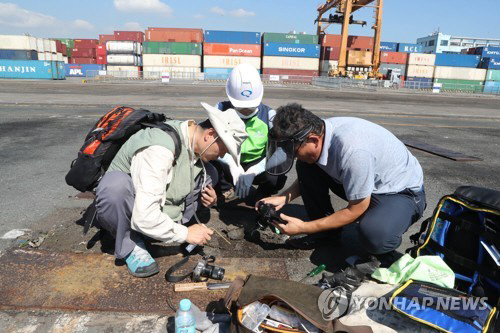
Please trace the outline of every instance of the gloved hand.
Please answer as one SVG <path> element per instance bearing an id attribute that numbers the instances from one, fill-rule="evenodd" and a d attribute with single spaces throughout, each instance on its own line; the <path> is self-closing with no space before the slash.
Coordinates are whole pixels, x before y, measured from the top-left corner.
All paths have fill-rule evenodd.
<path id="1" fill-rule="evenodd" d="M 243 199 L 247 197 L 249 193 L 254 179 L 256 175 L 248 170 L 244 173 L 240 175 L 238 180 L 236 183 L 235 190 L 236 194 L 238 197 Z"/>
<path id="2" fill-rule="evenodd" d="M 234 161 L 230 154 L 226 154 L 221 158 L 219 158 L 219 161 L 224 163 L 229 166 L 230 171 L 233 181 L 233 185 L 236 185 L 239 178 L 241 174 L 245 172 L 241 165 L 237 165 Z"/>

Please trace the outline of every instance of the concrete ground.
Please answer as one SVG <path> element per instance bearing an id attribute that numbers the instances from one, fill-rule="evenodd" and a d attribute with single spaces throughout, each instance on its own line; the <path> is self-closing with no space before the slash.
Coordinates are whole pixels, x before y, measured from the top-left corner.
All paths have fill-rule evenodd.
<path id="1" fill-rule="evenodd" d="M 98 253 L 107 249 L 97 246 L 87 249 L 88 241 L 97 234 L 94 229 L 85 236 L 81 234 L 81 226 L 76 224 L 90 200 L 77 197 L 78 192 L 65 184 L 64 177 L 87 132 L 104 112 L 116 105 L 148 108 L 152 111 L 164 113 L 173 118 L 203 120 L 204 116 L 199 102 L 203 101 L 212 104 L 225 98 L 224 86 L 187 85 L 165 86 L 154 84 L 83 84 L 78 81 L 66 82 L 48 82 L 0 81 L 0 182 L 2 186 L 0 205 L 0 259 L 7 249 L 26 245 L 28 241 L 37 242 L 40 249 L 57 252 Z M 306 86 L 302 87 L 266 87 L 264 103 L 276 107 L 291 102 L 297 102 L 321 117 L 354 116 L 363 118 L 384 126 L 401 139 L 412 139 L 483 159 L 477 162 L 457 162 L 414 149 L 410 149 L 420 162 L 424 170 L 428 207 L 423 218 L 429 216 L 440 197 L 451 192 L 459 185 L 473 185 L 500 189 L 500 178 L 498 174 L 500 163 L 500 98 L 423 95 L 345 91 L 333 91 Z M 266 231 L 261 234 L 260 240 L 244 240 L 238 234 L 238 228 L 252 223 L 255 217 L 249 208 L 239 207 L 211 211 L 210 224 L 233 242 L 230 247 L 218 236 L 207 248 L 207 252 L 226 257 L 284 258 L 289 279 L 298 280 L 316 265 L 327 262 L 330 272 L 341 267 L 346 256 L 357 253 L 358 245 L 353 228 L 348 229 L 344 236 L 345 246 L 335 249 L 326 247 L 311 251 L 298 251 L 281 247 L 283 239 Z M 165 328 L 164 317 L 146 318 L 139 314 L 123 319 L 123 314 L 97 314 L 90 312 L 80 315 L 52 312 L 31 312 L 15 309 L 0 312 L 0 331 L 55 332 L 63 323 L 73 328 L 68 331 L 101 331 L 105 328 L 117 331 L 140 331 L 132 328 L 139 322 L 147 320 L 151 332 L 158 326 L 160 331 Z M 290 214 L 306 217 L 299 199 L 289 209 Z M 410 247 L 408 236 L 419 229 L 420 220 L 405 235 L 400 250 Z M 16 239 L 4 239 L 5 234 L 14 229 L 24 229 L 24 235 Z M 341 208 L 345 203 L 332 196 L 334 207 Z M 105 326 L 90 326 L 84 323 L 98 323 L 108 318 Z M 297 177 L 293 170 L 289 175 L 288 185 Z M 130 320 L 131 329 L 124 328 Z M 161 267 L 163 273 L 168 267 Z"/>

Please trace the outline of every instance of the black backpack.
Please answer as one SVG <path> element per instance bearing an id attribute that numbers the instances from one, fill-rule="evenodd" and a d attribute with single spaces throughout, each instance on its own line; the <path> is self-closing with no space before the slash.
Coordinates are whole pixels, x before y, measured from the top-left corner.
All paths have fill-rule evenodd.
<path id="1" fill-rule="evenodd" d="M 171 136 L 175 145 L 174 162 L 180 154 L 181 141 L 179 135 L 176 130 L 164 122 L 167 118 L 165 115 L 148 111 L 143 109 L 135 109 L 123 106 L 118 106 L 105 114 L 93 127 L 87 135 L 84 143 L 78 153 L 78 157 L 72 162 L 71 167 L 65 178 L 67 184 L 82 192 L 94 190 L 103 175 L 120 148 L 126 140 L 141 129 L 149 127 L 159 128 L 163 130 Z"/>

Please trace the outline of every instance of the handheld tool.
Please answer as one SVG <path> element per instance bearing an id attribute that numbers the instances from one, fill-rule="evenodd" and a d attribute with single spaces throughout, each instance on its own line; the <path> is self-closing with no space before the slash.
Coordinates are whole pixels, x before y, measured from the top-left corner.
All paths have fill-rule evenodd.
<path id="1" fill-rule="evenodd" d="M 317 275 L 326 269 L 326 266 L 323 264 L 321 264 L 309 272 L 305 277 L 300 280 L 299 281 L 299 282 L 303 282 L 306 279 L 310 277 L 313 277 Z"/>

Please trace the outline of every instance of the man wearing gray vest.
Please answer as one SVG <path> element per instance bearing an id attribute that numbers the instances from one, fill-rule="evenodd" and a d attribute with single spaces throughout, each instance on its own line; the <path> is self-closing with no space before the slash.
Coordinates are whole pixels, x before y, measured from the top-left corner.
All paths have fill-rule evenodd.
<path id="1" fill-rule="evenodd" d="M 210 105 L 202 103 L 208 114 L 208 119 L 198 125 L 192 120 L 184 121 L 170 120 L 166 123 L 171 125 L 180 136 L 180 155 L 175 159 L 175 142 L 171 135 L 158 128 L 149 128 L 138 131 L 123 144 L 96 189 L 96 206 L 97 216 L 100 226 L 115 236 L 115 254 L 116 258 L 125 260 L 129 273 L 137 277 L 147 277 L 159 272 L 159 267 L 146 249 L 141 234 L 166 243 L 184 243 L 203 245 L 209 241 L 213 232 L 203 224 L 195 224 L 188 227 L 184 225 L 190 221 L 201 203 L 204 207 L 211 207 L 216 203 L 217 197 L 213 187 L 217 182 L 217 173 L 214 167 L 207 163 L 228 153 L 238 165 L 241 146 L 247 136 L 244 123 L 233 109 L 223 113 Z"/>

